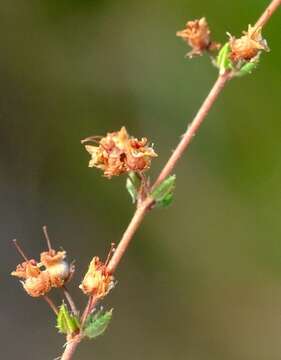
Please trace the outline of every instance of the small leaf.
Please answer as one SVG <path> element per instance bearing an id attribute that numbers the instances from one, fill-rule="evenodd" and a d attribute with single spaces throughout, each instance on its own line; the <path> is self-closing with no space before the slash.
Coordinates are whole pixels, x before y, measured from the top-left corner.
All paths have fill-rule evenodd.
<path id="1" fill-rule="evenodd" d="M 253 70 L 254 71 L 257 68 L 258 64 L 258 60 L 254 60 L 256 61 L 251 61 L 246 63 L 246 64 L 242 66 L 240 70 L 235 73 L 235 76 L 241 77 L 247 75 L 251 74 Z"/>
<path id="2" fill-rule="evenodd" d="M 229 43 L 226 43 L 221 49 L 217 57 L 216 63 L 220 71 L 220 74 L 224 74 L 225 71 L 233 69 L 233 65 L 232 62 L 229 57 L 231 51 Z"/>
<path id="3" fill-rule="evenodd" d="M 105 312 L 101 309 L 87 318 L 84 329 L 84 334 L 91 339 L 93 339 L 103 334 L 107 328 L 110 322 L 112 317 L 113 309 L 109 311 Z"/>
<path id="4" fill-rule="evenodd" d="M 127 176 L 126 185 L 127 191 L 128 191 L 132 199 L 133 204 L 137 202 L 138 197 L 138 193 L 141 183 L 141 181 L 137 174 L 134 172 L 130 172 L 128 178 Z"/>
<path id="5" fill-rule="evenodd" d="M 153 191 L 151 195 L 154 199 L 157 207 L 166 207 L 170 205 L 173 199 L 173 196 L 175 188 L 176 175 L 171 175 L 166 179 Z"/>
<path id="6" fill-rule="evenodd" d="M 79 322 L 78 318 L 69 312 L 66 305 L 63 303 L 60 307 L 59 312 L 57 316 L 57 329 L 58 327 L 60 333 L 67 334 L 71 334 L 79 329 Z"/>

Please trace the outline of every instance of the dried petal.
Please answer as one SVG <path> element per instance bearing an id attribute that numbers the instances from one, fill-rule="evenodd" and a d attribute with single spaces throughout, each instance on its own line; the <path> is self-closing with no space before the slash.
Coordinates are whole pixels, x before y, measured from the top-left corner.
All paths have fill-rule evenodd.
<path id="1" fill-rule="evenodd" d="M 207 22 L 204 17 L 193 21 L 188 21 L 184 30 L 178 32 L 175 34 L 181 38 L 193 49 L 186 55 L 191 58 L 195 55 L 202 55 L 204 51 L 212 51 L 216 50 L 220 48 L 220 44 L 211 41 L 211 36 L 210 38 L 211 33 Z"/>

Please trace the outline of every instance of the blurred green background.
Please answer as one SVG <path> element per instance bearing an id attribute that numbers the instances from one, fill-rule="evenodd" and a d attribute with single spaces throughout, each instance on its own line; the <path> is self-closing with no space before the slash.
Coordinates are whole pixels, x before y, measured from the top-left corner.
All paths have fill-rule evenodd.
<path id="1" fill-rule="evenodd" d="M 1 312 L 1 352 L 5 359 L 53 359 L 59 355 L 65 339 L 55 332 L 55 320 L 45 303 L 28 297 L 16 280 L 9 277 L 9 273 L 20 260 L 9 240 L 18 238 L 29 255 L 36 258 L 45 246 L 41 228 L 46 223 L 54 243 L 68 251 L 70 259 L 76 259 L 77 272 L 70 286 L 81 307 L 86 300 L 77 287 L 93 255 L 105 256 L 112 241 L 118 241 L 132 214 L 133 208 L 124 187 L 125 178 L 104 179 L 100 172 L 87 167 L 89 157 L 80 144 L 80 139 L 93 134 L 101 135 L 125 125 L 130 133 L 138 137 L 147 136 L 155 145 L 159 158 L 153 162 L 152 177 L 160 170 L 215 80 L 216 73 L 207 56 L 188 61 L 183 56 L 189 50 L 174 34 L 190 19 L 206 16 L 216 40 L 224 43 L 226 30 L 238 36 L 248 23 L 254 23 L 269 2 L 265 0 L 209 1 L 181 0 L 168 1 L 20 0 L 12 1 L 2 0 L 0 16 L 0 133 Z M 280 36 L 281 14 L 280 10 L 263 31 L 272 51 L 262 57 L 259 69 L 251 76 L 231 82 L 220 97 L 186 155 L 180 162 L 176 172 L 178 177 L 175 201 L 170 209 L 151 213 L 137 234 L 117 273 L 118 285 L 106 300 L 108 307 L 115 307 L 114 318 L 109 331 L 95 342 L 84 342 L 77 353 L 76 359 L 139 360 L 148 359 L 175 360 L 278 360 L 281 355 L 281 208 L 280 185 L 281 176 L 280 139 Z M 58 303 L 61 295 L 55 292 L 55 298 Z"/>

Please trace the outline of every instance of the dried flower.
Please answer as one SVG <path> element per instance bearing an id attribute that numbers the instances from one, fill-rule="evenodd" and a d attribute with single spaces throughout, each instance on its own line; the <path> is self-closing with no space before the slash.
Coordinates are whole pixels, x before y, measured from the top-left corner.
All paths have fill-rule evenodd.
<path id="1" fill-rule="evenodd" d="M 30 260 L 22 263 L 17 266 L 16 270 L 11 273 L 12 277 L 13 276 L 19 277 L 25 281 L 21 281 L 24 288 L 29 295 L 34 297 L 38 297 L 44 295 L 51 290 L 51 286 L 50 277 L 47 271 L 41 271 L 38 263 L 34 260 Z"/>
<path id="2" fill-rule="evenodd" d="M 207 22 L 204 17 L 193 21 L 188 21 L 184 30 L 179 31 L 175 34 L 182 39 L 193 49 L 186 55 L 191 58 L 195 55 L 202 55 L 204 51 L 211 51 L 216 50 L 220 48 L 220 44 L 211 41 L 211 36 L 210 38 L 211 33 Z"/>
<path id="3" fill-rule="evenodd" d="M 18 265 L 17 264 L 16 270 L 11 273 L 12 276 L 15 276 L 21 279 L 26 279 L 30 277 L 35 277 L 39 275 L 41 271 L 40 270 L 38 266 L 36 261 L 33 259 L 32 259 L 28 261 L 25 261 L 22 263 Z"/>
<path id="4" fill-rule="evenodd" d="M 27 281 L 23 281 L 22 284 L 24 288 L 29 295 L 33 297 L 37 297 L 42 296 L 49 292 L 51 289 L 51 285 L 49 273 L 47 271 L 43 271 L 36 277 L 30 277 L 25 280 Z"/>
<path id="5" fill-rule="evenodd" d="M 248 31 L 244 31 L 242 37 L 238 39 L 230 35 L 230 39 L 229 42 L 231 50 L 230 57 L 232 61 L 237 62 L 241 60 L 249 61 L 254 58 L 259 54 L 261 50 L 269 51 L 266 40 L 262 38 L 261 32 L 261 28 L 256 28 L 249 25 L 248 27 Z"/>
<path id="6" fill-rule="evenodd" d="M 109 291 L 110 291 L 114 284 L 113 280 L 113 276 L 108 273 L 106 264 L 102 263 L 98 257 L 94 257 L 91 262 L 88 271 L 85 276 L 80 286 L 79 286 L 86 295 L 93 296 L 98 299 L 102 298 L 107 295 Z"/>
<path id="7" fill-rule="evenodd" d="M 131 171 L 140 172 L 147 170 L 150 166 L 152 158 L 157 156 L 153 148 L 148 146 L 148 142 L 146 138 L 139 140 L 129 136 L 125 127 L 122 127 L 120 131 L 108 133 L 107 136 L 100 139 L 97 146 L 87 145 L 85 147 L 92 157 L 89 163 L 89 167 L 96 167 L 104 171 L 104 175 L 109 178 Z M 90 141 L 94 139 L 94 137 L 83 140 L 82 142 Z"/>
<path id="8" fill-rule="evenodd" d="M 62 287 L 69 278 L 71 274 L 74 270 L 74 267 L 69 265 L 69 263 L 64 260 L 66 256 L 66 251 L 60 251 L 56 252 L 55 250 L 51 249 L 48 251 L 41 253 L 40 258 L 41 262 L 40 265 L 43 265 L 48 273 L 50 278 L 50 282 L 52 287 L 58 288 Z"/>

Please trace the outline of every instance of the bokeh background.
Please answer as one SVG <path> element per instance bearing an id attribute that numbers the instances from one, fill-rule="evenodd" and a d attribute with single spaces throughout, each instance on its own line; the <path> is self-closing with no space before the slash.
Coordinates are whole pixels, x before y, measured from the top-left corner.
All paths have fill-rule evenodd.
<path id="1" fill-rule="evenodd" d="M 24 0 L 1 1 L 0 24 L 0 150 L 1 308 L 1 359 L 53 359 L 59 355 L 65 339 L 56 333 L 54 317 L 45 303 L 28 297 L 9 273 L 20 260 L 11 243 L 11 239 L 18 238 L 30 256 L 36 257 L 45 246 L 41 228 L 46 223 L 54 243 L 67 249 L 70 259 L 76 259 L 77 271 L 70 288 L 81 307 L 86 300 L 77 287 L 93 255 L 105 256 L 112 241 L 118 241 L 132 214 L 133 207 L 124 187 L 125 177 L 105 180 L 100 172 L 86 167 L 89 159 L 79 140 L 90 135 L 102 135 L 109 131 L 118 130 L 123 124 L 135 136 L 146 136 L 154 142 L 159 158 L 154 161 L 151 176 L 156 176 L 215 80 L 217 73 L 206 56 L 188 62 L 184 57 L 188 47 L 174 35 L 188 20 L 206 15 L 216 40 L 224 43 L 226 30 L 236 35 L 257 19 L 269 1 L 265 0 L 209 1 L 182 0 L 164 1 Z M 108 332 L 94 343 L 86 342 L 78 349 L 76 359 L 139 360 L 148 359 L 171 360 L 278 360 L 281 355 L 281 208 L 280 185 L 281 176 L 280 139 L 280 36 L 281 14 L 280 10 L 264 30 L 272 52 L 262 57 L 260 68 L 253 75 L 231 82 L 220 97 L 186 155 L 177 167 L 177 191 L 172 208 L 151 213 L 137 234 L 117 273 L 118 285 L 106 300 L 107 306 L 115 308 L 113 321 Z M 54 298 L 59 304 L 61 294 L 54 292 Z"/>

